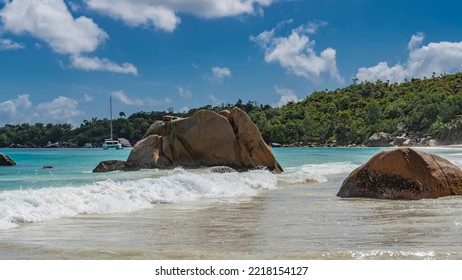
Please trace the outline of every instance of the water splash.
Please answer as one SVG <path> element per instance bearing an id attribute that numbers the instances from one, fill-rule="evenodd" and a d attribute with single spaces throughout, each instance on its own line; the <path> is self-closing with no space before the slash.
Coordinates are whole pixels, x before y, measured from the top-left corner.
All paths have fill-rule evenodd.
<path id="1" fill-rule="evenodd" d="M 173 203 L 185 201 L 192 201 L 204 198 L 249 197 L 257 194 L 263 190 L 277 188 L 277 180 L 275 175 L 265 170 L 259 170 L 242 173 L 208 174 L 202 174 L 198 172 L 176 169 L 161 177 L 124 180 L 105 180 L 76 187 L 55 187 L 35 189 L 5 191 L 0 193 L 0 229 L 12 228 L 22 223 L 38 222 L 55 219 L 62 217 L 70 217 L 82 214 L 99 214 L 129 212 L 153 207 L 153 203 Z M 134 176 L 138 176 L 135 171 Z"/>

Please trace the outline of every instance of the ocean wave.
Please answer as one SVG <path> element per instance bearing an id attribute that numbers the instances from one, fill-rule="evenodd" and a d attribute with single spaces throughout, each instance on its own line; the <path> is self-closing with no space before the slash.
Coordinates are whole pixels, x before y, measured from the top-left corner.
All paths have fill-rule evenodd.
<path id="1" fill-rule="evenodd" d="M 156 203 L 171 203 L 185 201 L 192 201 L 204 198 L 228 198 L 253 196 L 266 189 L 272 189 L 277 187 L 277 181 L 276 176 L 266 170 L 259 170 L 242 173 L 227 173 L 221 174 L 213 173 L 201 174 L 197 172 L 180 169 L 175 169 L 160 177 L 125 180 L 105 180 L 76 187 L 57 187 L 23 190 L 16 190 L 0 192 L 0 229 L 13 228 L 22 223 L 29 223 L 45 221 L 65 217 L 70 217 L 82 214 L 102 214 L 128 212 L 144 209 L 151 207 Z"/>
<path id="2" fill-rule="evenodd" d="M 359 165 L 351 163 L 352 162 L 335 162 L 333 163 L 311 164 L 306 164 L 301 167 L 302 170 L 308 172 L 320 175 L 332 175 L 336 174 L 349 173 L 358 167 L 359 167 Z"/>
<path id="3" fill-rule="evenodd" d="M 349 173 L 359 166 L 350 162 L 336 162 L 332 163 L 312 164 L 307 164 L 297 167 L 291 167 L 285 168 L 285 172 L 277 176 L 280 184 L 290 185 L 310 183 L 313 182 L 324 182 L 328 181 L 326 176 L 338 174 Z"/>

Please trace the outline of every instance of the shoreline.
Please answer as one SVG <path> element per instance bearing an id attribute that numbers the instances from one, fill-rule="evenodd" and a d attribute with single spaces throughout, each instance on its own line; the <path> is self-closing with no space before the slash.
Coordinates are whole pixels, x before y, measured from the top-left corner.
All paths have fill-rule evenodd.
<path id="1" fill-rule="evenodd" d="M 440 147 L 457 148 L 462 148 L 462 143 L 452 144 L 444 144 L 429 146 L 431 145 L 414 145 L 406 146 L 404 145 L 400 146 L 396 145 L 384 146 L 370 146 L 362 144 L 344 145 L 318 144 L 320 145 L 307 145 L 287 144 L 273 145 L 270 142 L 269 146 L 272 148 L 399 148 L 403 147 L 412 148 L 436 148 Z M 64 147 L 48 147 L 32 146 L 34 147 L 26 146 L 19 147 L 0 147 L 0 149 L 48 149 L 52 150 L 69 149 L 81 149 L 85 150 L 98 149 L 102 149 L 102 147 L 68 147 L 62 146 Z M 123 149 L 130 149 L 134 147 L 123 147 Z"/>
<path id="2" fill-rule="evenodd" d="M 356 145 L 330 145 L 326 144 L 314 145 L 301 145 L 283 144 L 274 146 L 270 144 L 271 148 L 437 148 L 441 147 L 456 148 L 462 148 L 462 143 L 457 143 L 459 144 L 444 144 L 429 146 L 431 145 L 413 145 L 407 146 L 403 145 L 399 146 L 400 145 L 380 146 L 370 146 L 362 144 Z"/>

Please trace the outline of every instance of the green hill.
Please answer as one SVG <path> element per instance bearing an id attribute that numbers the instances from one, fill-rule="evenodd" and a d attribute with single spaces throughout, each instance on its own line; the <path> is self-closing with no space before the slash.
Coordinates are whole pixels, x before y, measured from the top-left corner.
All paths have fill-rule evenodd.
<path id="1" fill-rule="evenodd" d="M 414 79 L 400 84 L 378 81 L 374 83 L 366 82 L 353 84 L 344 88 L 331 91 L 314 92 L 302 101 L 295 103 L 290 103 L 279 109 L 258 110 L 250 112 L 252 118 L 261 130 L 265 140 L 270 142 L 287 143 L 299 141 L 324 142 L 330 140 L 336 140 L 339 144 L 356 143 L 362 143 L 370 137 L 373 133 L 381 131 L 396 134 L 403 134 L 397 127 L 399 123 L 407 125 L 405 131 L 410 135 L 430 136 L 443 140 L 458 141 L 462 136 L 462 73 L 458 73 L 425 79 Z"/>
<path id="2" fill-rule="evenodd" d="M 397 135 L 405 133 L 410 136 L 429 137 L 456 142 L 462 140 L 462 73 L 420 79 L 414 79 L 399 84 L 379 81 L 356 83 L 344 88 L 329 91 L 313 92 L 302 101 L 288 104 L 280 108 L 274 108 L 268 105 L 259 105 L 251 101 L 244 103 L 240 100 L 234 104 L 225 104 L 215 107 L 209 105 L 193 109 L 186 113 L 175 115 L 187 116 L 202 108 L 218 111 L 236 106 L 246 111 L 259 128 L 265 141 L 278 143 L 309 142 L 323 143 L 334 140 L 341 144 L 360 144 L 367 140 L 373 133 L 381 131 Z M 71 142 L 78 146 L 88 142 L 96 144 L 109 137 L 109 120 L 93 118 L 85 121 L 77 128 L 73 128 L 68 124 L 33 124 L 7 125 L 0 128 L 0 148 L 16 144 L 32 146 L 45 146 L 47 142 Z M 114 120 L 114 136 L 128 139 L 133 143 L 140 139 L 153 121 L 162 119 L 162 116 L 173 112 L 153 112 L 137 112 L 127 118 L 123 117 Z M 403 131 L 398 128 L 398 124 L 406 127 Z"/>

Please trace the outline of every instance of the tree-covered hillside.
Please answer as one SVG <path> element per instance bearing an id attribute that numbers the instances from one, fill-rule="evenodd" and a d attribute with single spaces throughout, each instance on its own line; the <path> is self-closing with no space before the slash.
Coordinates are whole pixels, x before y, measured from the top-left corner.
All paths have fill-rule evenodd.
<path id="1" fill-rule="evenodd" d="M 405 132 L 411 135 L 430 136 L 443 140 L 457 141 L 462 139 L 462 73 L 457 73 L 424 79 L 414 79 L 400 84 L 378 81 L 374 83 L 369 82 L 355 83 L 344 88 L 331 91 L 314 92 L 302 101 L 288 104 L 280 108 L 274 108 L 268 105 L 260 105 L 250 101 L 244 103 L 240 100 L 234 104 L 224 104 L 214 107 L 209 105 L 193 109 L 186 113 L 176 115 L 187 116 L 202 108 L 218 111 L 236 106 L 246 111 L 259 128 L 265 141 L 282 143 L 305 142 L 323 142 L 336 140 L 338 144 L 363 143 L 375 132 L 382 131 L 394 134 L 403 134 L 397 129 L 397 124 L 406 125 Z M 7 125 L 0 128 L 0 147 L 6 147 L 15 144 L 31 146 L 43 146 L 49 142 L 74 142 L 78 147 L 88 142 L 98 144 L 104 139 L 109 137 L 109 120 L 93 118 L 85 121 L 77 128 L 73 128 L 68 124 L 33 124 Z M 137 112 L 125 119 L 123 112 L 113 121 L 115 137 L 123 137 L 134 143 L 140 139 L 153 121 L 161 120 L 163 116 L 173 112 L 157 112 Z"/>
<path id="2" fill-rule="evenodd" d="M 249 114 L 261 130 L 265 140 L 271 142 L 288 143 L 298 141 L 324 142 L 330 140 L 335 140 L 340 144 L 355 143 L 362 143 L 366 140 L 375 132 L 382 131 L 390 133 L 404 133 L 397 128 L 398 123 L 405 123 L 407 134 L 419 134 L 423 136 L 431 136 L 438 139 L 456 141 L 462 138 L 462 73 L 458 73 L 425 79 L 415 79 L 399 84 L 378 81 L 374 83 L 369 82 L 357 83 L 344 88 L 331 91 L 314 92 L 302 101 L 295 103 L 290 103 L 280 109 L 276 108 L 265 110 L 254 110 Z"/>

